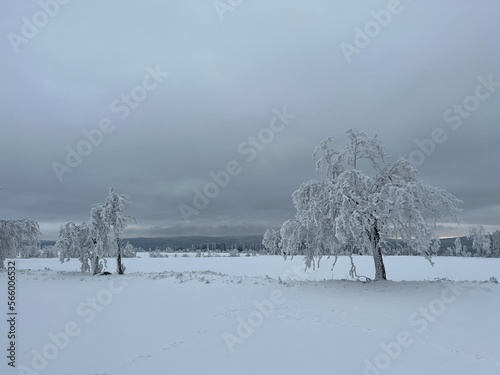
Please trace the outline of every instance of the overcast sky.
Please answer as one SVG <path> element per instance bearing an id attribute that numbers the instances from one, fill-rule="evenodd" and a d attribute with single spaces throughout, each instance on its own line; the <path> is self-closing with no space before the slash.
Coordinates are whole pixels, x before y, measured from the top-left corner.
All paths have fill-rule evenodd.
<path id="1" fill-rule="evenodd" d="M 435 0 L 402 1 L 264 0 L 219 2 L 217 10 L 211 0 L 145 1 L 113 0 L 61 0 L 43 10 L 37 1 L 0 0 L 0 219 L 31 218 L 39 221 L 44 239 L 56 239 L 60 223 L 87 221 L 92 204 L 104 201 L 110 187 L 129 196 L 134 204 L 129 211 L 138 221 L 126 231 L 126 236 L 259 234 L 295 215 L 290 195 L 304 182 L 317 177 L 311 155 L 315 146 L 326 137 L 335 136 L 335 145 L 342 147 L 346 140 L 344 133 L 349 127 L 379 136 L 394 161 L 402 156 L 418 163 L 421 180 L 446 189 L 464 201 L 461 228 L 441 224 L 440 235 L 466 233 L 468 224 L 484 224 L 488 230 L 500 229 L 500 0 L 467 1 Z M 210 174 L 229 168 L 232 173 L 228 185 L 215 191 Z M 208 185 L 208 205 L 200 199 L 193 206 L 194 190 L 203 191 Z M 433 137 L 436 141 L 423 143 L 429 156 L 420 151 L 416 143 Z M 93 146 L 83 133 L 94 134 Z M 68 157 L 69 149 L 81 155 Z"/>

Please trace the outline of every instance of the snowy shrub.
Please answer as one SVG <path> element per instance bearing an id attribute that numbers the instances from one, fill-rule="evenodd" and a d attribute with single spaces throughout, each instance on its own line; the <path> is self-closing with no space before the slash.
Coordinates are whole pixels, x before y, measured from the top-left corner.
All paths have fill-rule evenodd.
<path id="1" fill-rule="evenodd" d="M 168 258 L 169 256 L 169 255 L 165 253 L 161 253 L 160 251 L 156 250 L 154 251 L 150 251 L 149 253 L 149 257 L 152 258 Z M 176 255 L 177 254 L 173 255 L 176 256 Z"/>
<path id="2" fill-rule="evenodd" d="M 125 258 L 132 258 L 136 257 L 136 250 L 130 243 L 126 243 L 128 244 L 123 248 L 123 251 L 122 256 Z"/>

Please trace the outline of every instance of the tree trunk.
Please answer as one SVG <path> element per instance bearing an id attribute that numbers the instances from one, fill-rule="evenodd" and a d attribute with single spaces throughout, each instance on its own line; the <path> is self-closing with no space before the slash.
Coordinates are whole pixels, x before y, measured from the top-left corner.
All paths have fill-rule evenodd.
<path id="1" fill-rule="evenodd" d="M 375 280 L 386 280 L 386 273 L 382 255 L 382 251 L 380 247 L 380 235 L 377 227 L 375 223 L 373 230 L 373 254 L 376 274 L 375 275 Z"/>
<path id="2" fill-rule="evenodd" d="M 102 270 L 102 268 L 100 267 L 98 247 L 98 243 L 96 239 L 92 237 L 92 241 L 94 245 L 94 254 L 91 260 L 92 269 L 93 275 L 95 275 L 99 274 Z"/>
<path id="3" fill-rule="evenodd" d="M 99 270 L 99 265 L 98 267 L 99 261 L 99 257 L 96 255 L 94 255 L 94 258 L 92 262 L 93 268 L 93 275 L 97 275 L 100 271 Z"/>
<path id="4" fill-rule="evenodd" d="M 117 272 L 119 275 L 123 275 L 125 270 L 125 268 L 122 263 L 121 260 L 121 242 L 119 238 L 116 239 L 117 243 Z"/>

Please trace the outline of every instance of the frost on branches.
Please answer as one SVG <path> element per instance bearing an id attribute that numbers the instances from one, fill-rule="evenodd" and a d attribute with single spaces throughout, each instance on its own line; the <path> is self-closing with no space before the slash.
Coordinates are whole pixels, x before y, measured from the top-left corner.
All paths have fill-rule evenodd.
<path id="1" fill-rule="evenodd" d="M 472 247 L 475 252 L 475 256 L 482 257 L 486 257 L 491 255 L 491 245 L 489 236 L 485 232 L 483 226 L 470 226 L 469 229 L 469 234 L 468 238 L 472 240 Z"/>
<path id="2" fill-rule="evenodd" d="M 94 247 L 94 253 L 91 259 L 91 266 L 93 274 L 97 274 L 101 272 L 106 264 L 106 261 L 104 257 L 110 253 L 109 227 L 106 221 L 104 206 L 101 204 L 97 204 L 91 209 L 90 218 L 90 223 L 91 233 L 90 233 Z"/>
<path id="3" fill-rule="evenodd" d="M 79 226 L 72 222 L 61 225 L 59 236 L 55 246 L 59 251 L 60 262 L 69 261 L 70 257 L 78 258 L 81 263 L 81 272 L 87 272 L 91 270 L 89 263 L 94 256 L 94 246 L 90 234 L 91 229 L 87 223 L 83 223 L 80 225 Z"/>
<path id="4" fill-rule="evenodd" d="M 105 262 L 104 256 L 109 248 L 108 234 L 109 229 L 103 216 L 103 210 L 101 205 L 97 205 L 91 211 L 91 217 L 89 221 L 78 225 L 72 222 L 61 225 L 59 236 L 54 247 L 59 250 L 59 256 L 61 263 L 68 261 L 72 258 L 78 258 L 81 264 L 81 272 L 91 272 L 96 275 L 103 271 L 103 261 Z"/>
<path id="5" fill-rule="evenodd" d="M 386 273 L 382 255 L 387 240 L 396 238 L 404 240 L 410 249 L 418 251 L 432 263 L 431 256 L 439 247 L 439 241 L 432 231 L 436 221 L 447 214 L 458 223 L 459 200 L 445 190 L 427 185 L 417 179 L 417 169 L 407 160 L 401 159 L 391 165 L 383 147 L 376 137 L 370 138 L 364 133 L 351 130 L 346 132 L 348 139 L 347 147 L 340 151 L 330 148 L 331 138 L 324 140 L 316 149 L 313 156 L 317 161 L 315 169 L 326 177 L 320 181 L 310 181 L 302 185 L 292 196 L 297 211 L 295 219 L 286 221 L 280 231 L 282 239 L 280 245 L 285 256 L 297 254 L 301 249 L 305 250 L 306 267 L 314 267 L 323 255 L 334 255 L 371 254 L 375 261 L 375 280 L 386 279 Z M 350 273 L 355 275 L 354 262 Z"/>
<path id="6" fill-rule="evenodd" d="M 264 233 L 262 244 L 269 254 L 270 254 L 274 255 L 279 253 L 280 251 L 279 245 L 280 241 L 280 233 L 277 231 L 273 229 L 269 229 Z"/>
<path id="7" fill-rule="evenodd" d="M 124 211 L 131 205 L 127 195 L 119 195 L 111 188 L 105 203 L 95 205 L 91 210 L 89 222 L 78 225 L 70 223 L 61 226 L 59 237 L 55 246 L 60 252 L 60 257 L 61 263 L 74 257 L 80 259 L 82 272 L 91 272 L 95 275 L 101 273 L 106 263 L 105 256 L 109 256 L 111 252 L 111 241 L 115 241 L 116 247 L 117 269 L 117 274 L 123 274 L 125 270 L 125 266 L 121 262 L 122 255 L 121 242 L 121 234 L 126 227 L 129 216 L 124 215 Z M 113 238 L 109 235 L 113 231 Z M 130 252 L 129 248 L 125 249 Z"/>
<path id="8" fill-rule="evenodd" d="M 113 188 L 111 188 L 104 204 L 104 214 L 106 218 L 106 221 L 110 228 L 113 232 L 117 248 L 116 255 L 117 269 L 117 273 L 121 275 L 125 273 L 125 267 L 122 263 L 121 235 L 127 224 L 127 220 L 132 217 L 124 214 L 125 211 L 131 204 L 128 196 L 115 193 Z"/>
<path id="9" fill-rule="evenodd" d="M 6 258 L 14 257 L 26 247 L 36 246 L 38 243 L 38 238 L 40 234 L 39 230 L 39 226 L 36 221 L 28 219 L 22 219 L 18 220 L 0 220 L 0 270 L 5 268 L 4 262 Z"/>

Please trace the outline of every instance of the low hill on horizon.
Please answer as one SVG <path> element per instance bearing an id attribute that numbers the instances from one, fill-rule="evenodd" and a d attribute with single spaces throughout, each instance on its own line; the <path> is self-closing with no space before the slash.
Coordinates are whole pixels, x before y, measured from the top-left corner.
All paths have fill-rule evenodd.
<path id="1" fill-rule="evenodd" d="M 204 245 L 224 245 L 227 247 L 235 246 L 234 247 L 248 246 L 255 247 L 261 245 L 263 237 L 262 235 L 235 235 L 231 236 L 186 236 L 164 237 L 148 237 L 126 238 L 122 239 L 124 243 L 129 243 L 135 247 L 142 248 L 146 251 L 150 249 L 153 250 L 157 248 L 163 249 L 169 247 L 176 249 L 191 249 L 193 246 L 198 247 Z M 49 245 L 54 245 L 56 241 L 42 240 L 40 242 L 42 246 Z"/>

